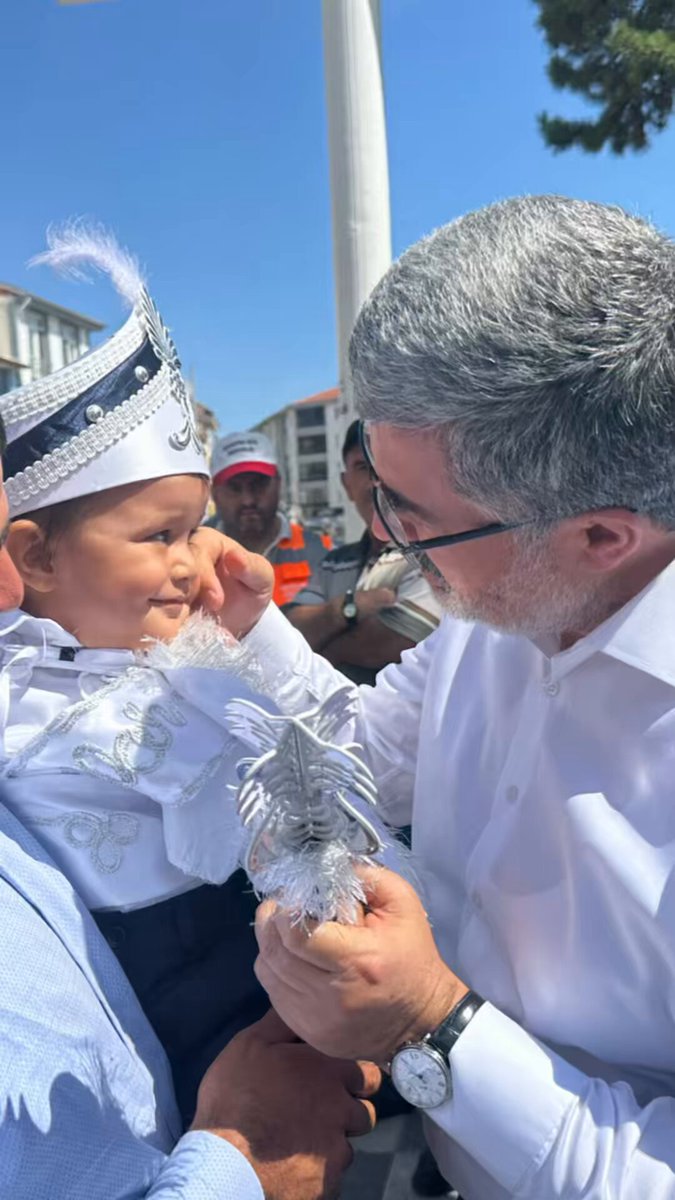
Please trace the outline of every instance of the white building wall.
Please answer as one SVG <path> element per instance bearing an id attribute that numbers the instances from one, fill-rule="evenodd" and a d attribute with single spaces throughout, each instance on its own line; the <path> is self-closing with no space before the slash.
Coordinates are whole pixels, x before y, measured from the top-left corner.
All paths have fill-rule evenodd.
<path id="1" fill-rule="evenodd" d="M 77 323 L 76 317 L 59 316 L 42 308 L 30 298 L 24 299 L 17 297 L 12 306 L 12 314 L 17 359 L 27 365 L 20 371 L 22 383 L 28 383 L 41 374 L 48 374 L 66 365 L 64 350 L 64 336 L 67 328 L 68 337 L 74 333 L 73 342 L 77 344 L 76 357 L 80 357 L 90 349 L 90 333 L 88 328 Z M 37 371 L 33 370 L 34 362 L 32 332 L 38 322 L 44 323 L 46 356 L 43 370 Z"/>
<path id="2" fill-rule="evenodd" d="M 328 503 L 331 509 L 344 509 L 348 502 L 340 478 L 343 467 L 342 458 L 342 446 L 344 439 L 343 419 L 340 410 L 339 400 L 326 404 L 326 430 L 328 481 Z"/>
<path id="3" fill-rule="evenodd" d="M 275 448 L 283 481 L 282 502 L 285 510 L 294 518 L 302 519 L 312 515 L 319 508 L 324 515 L 331 510 L 344 509 L 345 499 L 340 480 L 341 462 L 342 429 L 338 402 L 333 399 L 291 405 L 260 422 L 256 428 L 270 438 Z M 299 414 L 310 407 L 323 409 L 324 424 L 304 426 L 299 423 Z M 326 450 L 314 453 L 300 452 L 301 439 L 313 436 L 321 435 L 325 438 Z M 301 480 L 301 466 L 316 466 L 326 478 L 314 480 Z"/>

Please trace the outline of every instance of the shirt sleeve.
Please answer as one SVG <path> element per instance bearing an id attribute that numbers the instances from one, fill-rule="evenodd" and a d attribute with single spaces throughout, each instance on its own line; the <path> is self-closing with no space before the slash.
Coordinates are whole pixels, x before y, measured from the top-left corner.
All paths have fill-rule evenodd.
<path id="1" fill-rule="evenodd" d="M 230 1143 L 208 1132 L 189 1132 L 181 1138 L 171 1155 L 166 1158 L 149 1192 L 144 1193 L 148 1200 L 264 1200 L 261 1185 L 251 1165 Z"/>
<path id="2" fill-rule="evenodd" d="M 382 815 L 390 824 L 401 826 L 410 824 L 421 711 L 423 707 L 427 672 L 435 635 L 403 655 L 401 663 L 388 666 L 378 676 L 376 686 L 357 688 L 318 654 L 313 653 L 302 636 L 272 604 L 245 641 L 245 645 L 255 656 L 262 670 L 266 686 L 283 712 L 297 712 L 325 698 L 338 687 L 351 686 L 357 706 L 355 719 L 343 730 L 343 740 L 354 740 L 363 745 L 378 785 Z"/>
<path id="3" fill-rule="evenodd" d="M 485 1003 L 452 1051 L 453 1098 L 430 1113 L 430 1141 L 442 1164 L 444 1151 L 437 1134 L 446 1134 L 516 1200 L 598 1200 L 600 1196 L 613 1200 L 675 1200 L 675 1098 L 663 1097 L 641 1107 L 627 1083 L 610 1083 L 589 1077 L 525 1032 L 519 1025 L 490 1005 Z"/>

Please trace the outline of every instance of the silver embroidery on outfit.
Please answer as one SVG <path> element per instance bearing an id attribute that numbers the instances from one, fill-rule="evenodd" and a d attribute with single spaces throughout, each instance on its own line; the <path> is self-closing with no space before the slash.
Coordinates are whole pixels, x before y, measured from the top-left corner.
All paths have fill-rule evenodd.
<path id="1" fill-rule="evenodd" d="M 62 814 L 53 818 L 33 818 L 33 824 L 40 826 L 61 826 L 66 842 L 76 850 L 87 849 L 93 865 L 99 873 L 110 874 L 117 872 L 123 863 L 124 849 L 137 840 L 140 832 L 140 821 L 136 815 L 126 812 L 117 812 L 102 816 L 91 812 L 79 811 L 70 814 Z"/>
<path id="2" fill-rule="evenodd" d="M 171 747 L 173 739 L 169 726 L 179 727 L 187 725 L 187 721 L 176 703 L 163 704 L 151 703 L 143 710 L 133 702 L 129 702 L 122 709 L 123 715 L 131 724 L 115 737 L 111 754 L 91 742 L 75 746 L 72 754 L 73 762 L 83 771 L 102 779 L 113 779 L 132 788 L 138 783 L 138 778 L 155 770 L 164 760 Z M 136 753 L 140 748 L 149 751 L 149 757 L 141 764 Z"/>

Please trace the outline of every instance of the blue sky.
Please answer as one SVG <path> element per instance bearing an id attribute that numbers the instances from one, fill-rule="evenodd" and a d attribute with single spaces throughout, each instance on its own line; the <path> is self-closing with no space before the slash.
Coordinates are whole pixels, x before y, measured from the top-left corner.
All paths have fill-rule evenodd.
<path id="1" fill-rule="evenodd" d="M 55 279 L 47 270 L 25 270 L 26 259 L 42 248 L 47 223 L 80 213 L 110 224 L 146 264 L 155 297 L 177 341 L 185 366 L 195 372 L 198 396 L 218 412 L 224 429 L 246 426 L 288 402 L 336 383 L 336 361 L 320 0 L 113 0 L 89 6 L 60 7 L 55 0 L 6 0 L 2 7 L 3 88 L 0 277 L 118 326 L 122 318 L 119 302 L 103 282 L 89 288 Z M 550 191 L 620 203 L 675 233 L 675 127 L 658 137 L 648 154 L 620 159 L 571 153 L 555 156 L 542 145 L 534 115 L 543 108 L 570 113 L 575 101 L 550 89 L 545 78 L 545 50 L 534 24 L 536 9 L 526 0 L 382 0 L 394 252 L 462 212 L 511 194 Z"/>

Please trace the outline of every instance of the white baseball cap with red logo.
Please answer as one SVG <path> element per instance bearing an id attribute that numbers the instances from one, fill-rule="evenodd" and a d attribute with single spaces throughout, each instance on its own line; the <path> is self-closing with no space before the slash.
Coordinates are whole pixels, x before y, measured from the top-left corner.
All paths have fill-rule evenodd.
<path id="1" fill-rule="evenodd" d="M 214 484 L 221 484 L 236 475 L 246 472 L 252 472 L 274 477 L 279 473 L 276 453 L 271 442 L 265 435 L 256 432 L 230 433 L 214 446 L 211 462 L 211 476 Z"/>

